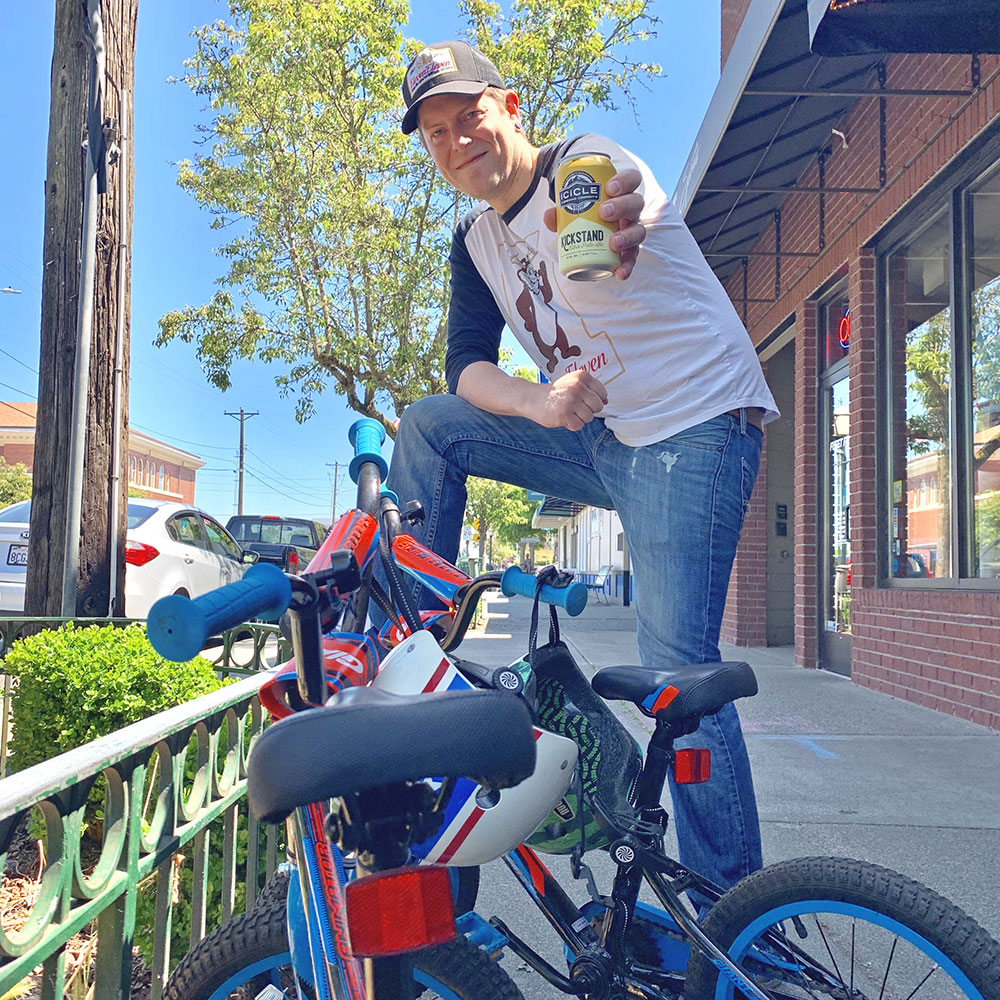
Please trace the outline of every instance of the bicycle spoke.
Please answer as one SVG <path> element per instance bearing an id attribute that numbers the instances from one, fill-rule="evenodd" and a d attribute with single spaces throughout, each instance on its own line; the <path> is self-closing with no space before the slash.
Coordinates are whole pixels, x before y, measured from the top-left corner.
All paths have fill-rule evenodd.
<path id="1" fill-rule="evenodd" d="M 817 930 L 826 948 L 831 961 L 833 964 L 836 977 L 843 983 L 843 978 L 841 974 L 834 955 L 829 943 L 820 923 L 818 916 L 814 916 L 814 921 Z"/>
<path id="2" fill-rule="evenodd" d="M 851 970 L 850 993 L 852 997 L 854 994 L 855 955 L 856 951 L 856 930 L 857 928 L 856 921 L 852 921 L 851 930 Z"/>
<path id="3" fill-rule="evenodd" d="M 886 985 L 888 981 L 890 971 L 895 954 L 898 937 L 893 937 L 888 960 L 883 978 L 879 995 L 879 1000 L 883 1000 L 885 992 Z"/>
<path id="4" fill-rule="evenodd" d="M 921 981 L 907 997 L 905 1000 L 912 1000 L 912 998 L 931 977 L 937 970 L 940 966 L 934 965 L 932 967 Z"/>

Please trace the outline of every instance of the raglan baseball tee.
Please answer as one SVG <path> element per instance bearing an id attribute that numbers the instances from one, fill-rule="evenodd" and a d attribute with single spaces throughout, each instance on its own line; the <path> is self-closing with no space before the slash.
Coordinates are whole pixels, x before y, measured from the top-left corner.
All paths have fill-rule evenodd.
<path id="1" fill-rule="evenodd" d="M 765 422 L 779 415 L 750 340 L 733 306 L 680 215 L 642 161 L 607 138 L 589 133 L 541 148 L 532 185 L 513 207 L 502 215 L 484 203 L 475 207 L 456 228 L 450 257 L 452 293 L 448 319 L 447 382 L 454 393 L 463 368 L 476 361 L 498 362 L 502 328 L 507 325 L 549 381 L 583 367 L 604 383 L 609 399 L 600 415 L 622 443 L 635 447 L 648 445 L 737 407 L 761 407 Z M 557 235 L 545 227 L 542 213 L 553 205 L 555 168 L 566 152 L 605 152 L 619 171 L 631 167 L 641 171 L 644 209 L 640 220 L 647 231 L 629 280 L 574 281 L 558 273 Z"/>

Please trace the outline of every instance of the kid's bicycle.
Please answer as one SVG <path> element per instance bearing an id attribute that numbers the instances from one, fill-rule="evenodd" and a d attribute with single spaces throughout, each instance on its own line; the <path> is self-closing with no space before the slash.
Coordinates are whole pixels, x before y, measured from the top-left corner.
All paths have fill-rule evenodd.
<path id="1" fill-rule="evenodd" d="M 701 782 L 711 778 L 706 751 L 674 749 L 674 740 L 695 731 L 702 717 L 758 689 L 747 663 L 712 663 L 655 671 L 635 666 L 604 667 L 588 682 L 560 639 L 554 605 L 579 613 L 587 591 L 551 572 L 547 581 L 512 570 L 471 580 L 414 541 L 402 528 L 423 513 L 413 504 L 401 515 L 394 498 L 379 491 L 385 465 L 378 453 L 378 424 L 361 422 L 352 429 L 359 508 L 340 520 L 304 575 L 290 582 L 292 609 L 305 591 L 321 610 L 305 630 L 302 615 L 291 617 L 298 669 L 322 655 L 325 669 L 298 685 L 290 671 L 278 672 L 261 694 L 274 715 L 325 701 L 326 693 L 356 684 L 401 695 L 491 687 L 512 692 L 534 710 L 537 762 L 531 777 L 504 791 L 462 776 L 443 786 L 440 826 L 409 848 L 414 860 L 446 864 L 462 874 L 500 856 L 562 941 L 567 966 L 557 969 L 497 918 L 488 925 L 472 911 L 459 919 L 460 937 L 432 959 L 435 949 L 418 955 L 416 980 L 436 979 L 438 994 L 475 1000 L 519 995 L 515 986 L 488 956 L 506 946 L 557 990 L 592 1000 L 630 997 L 699 999 L 745 996 L 763 1000 L 1000 999 L 1000 947 L 976 922 L 931 889 L 877 865 L 837 858 L 807 858 L 771 865 L 726 892 L 669 857 L 662 848 L 668 817 L 660 802 L 669 770 L 677 782 Z M 320 940 L 341 924 L 348 863 L 322 836 L 325 804 L 298 809 L 302 819 L 293 839 L 300 876 L 270 886 L 252 911 L 209 936 L 182 960 L 167 986 L 168 999 L 318 997 L 315 943 L 310 962 L 295 940 Z M 527 659 L 498 672 L 454 657 L 482 591 L 495 585 L 535 600 Z M 275 593 L 227 604 L 251 579 L 190 604 L 220 598 L 192 636 L 289 599 Z M 605 702 L 630 701 L 656 724 L 644 756 Z M 585 879 L 591 900 L 578 908 L 540 858 L 541 853 L 569 854 L 573 876 Z M 381 637 L 392 648 L 381 661 L 363 629 L 370 598 L 389 616 Z M 401 573 L 416 578 L 441 598 L 446 610 L 422 613 L 413 607 Z M 608 892 L 599 889 L 584 857 L 595 848 L 608 852 L 617 869 Z M 347 948 L 338 953 L 333 996 L 360 998 Z M 447 949 L 460 951 L 483 977 L 457 983 L 444 977 Z M 330 887 L 311 877 L 308 864 L 326 850 L 338 877 Z M 551 603 L 548 643 L 537 645 L 539 602 Z M 475 876 L 459 877 L 459 912 L 475 898 Z M 386 569 L 387 594 L 370 575 L 377 553 Z M 700 920 L 684 897 L 689 894 L 711 906 Z M 312 938 L 299 927 L 304 913 L 313 920 Z M 658 906 L 638 899 L 644 882 Z M 358 578 L 333 579 L 355 566 Z M 348 856 L 353 842 L 340 837 Z"/>

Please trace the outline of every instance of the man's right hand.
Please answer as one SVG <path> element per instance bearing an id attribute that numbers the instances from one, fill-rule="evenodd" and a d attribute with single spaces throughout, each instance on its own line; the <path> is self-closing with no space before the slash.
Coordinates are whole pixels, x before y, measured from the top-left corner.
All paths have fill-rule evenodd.
<path id="1" fill-rule="evenodd" d="M 529 415 L 537 422 L 546 427 L 564 427 L 572 431 L 577 431 L 599 414 L 608 400 L 607 391 L 602 382 L 585 370 L 581 369 L 562 376 L 544 388 L 548 390 L 543 398 L 538 413 Z"/>

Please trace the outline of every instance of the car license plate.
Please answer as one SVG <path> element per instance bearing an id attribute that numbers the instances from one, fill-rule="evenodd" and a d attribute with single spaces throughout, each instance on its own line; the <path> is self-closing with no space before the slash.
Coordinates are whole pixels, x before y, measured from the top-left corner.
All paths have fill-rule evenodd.
<path id="1" fill-rule="evenodd" d="M 7 560 L 7 565 L 17 565 L 26 566 L 28 559 L 28 545 L 10 545 Z"/>

